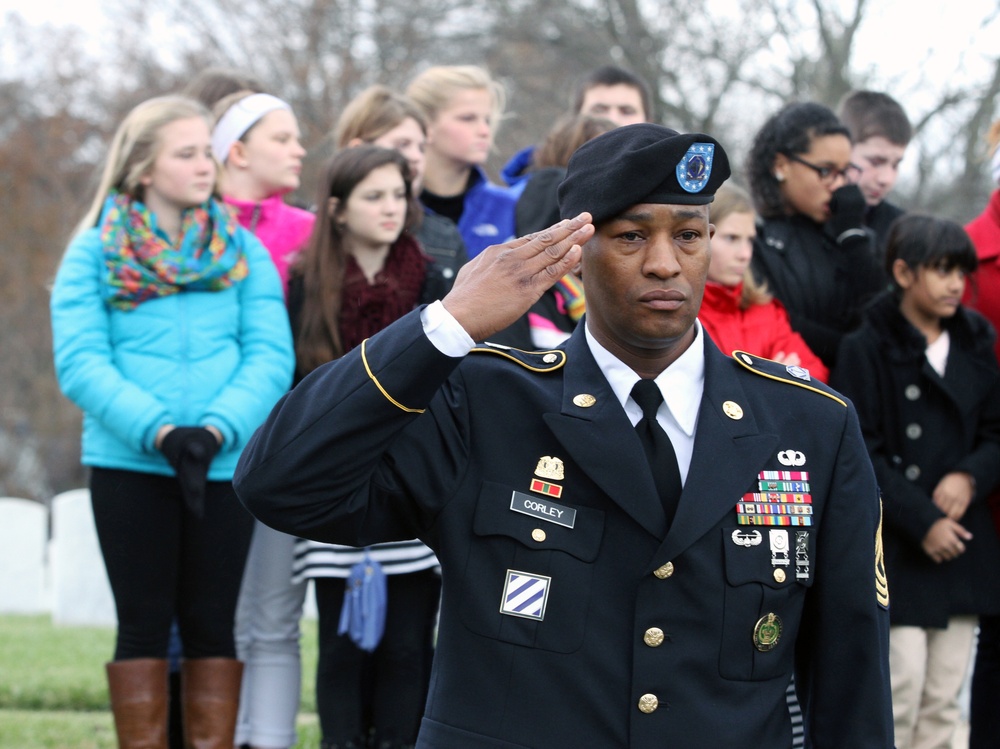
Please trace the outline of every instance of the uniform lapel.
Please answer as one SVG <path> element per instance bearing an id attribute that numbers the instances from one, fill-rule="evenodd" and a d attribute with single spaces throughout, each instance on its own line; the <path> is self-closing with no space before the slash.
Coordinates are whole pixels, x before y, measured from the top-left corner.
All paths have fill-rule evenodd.
<path id="1" fill-rule="evenodd" d="M 560 413 L 545 414 L 544 419 L 576 464 L 617 504 L 631 517 L 656 538 L 663 539 L 666 527 L 666 520 L 643 449 L 633 427 L 592 355 L 586 342 L 584 328 L 581 323 L 566 345 L 567 363 L 564 372 L 564 388 Z M 577 397 L 587 395 L 594 399 L 593 405 L 583 406 Z"/>
<path id="2" fill-rule="evenodd" d="M 704 393 L 700 409 L 691 465 L 675 519 L 651 569 L 677 556 L 717 524 L 722 516 L 733 510 L 743 494 L 752 488 L 754 479 L 778 446 L 778 435 L 760 433 L 753 413 L 733 363 L 720 353 L 711 341 L 706 340 L 706 369 Z M 742 417 L 737 419 L 726 416 L 723 406 L 728 402 L 736 403 L 742 411 Z"/>

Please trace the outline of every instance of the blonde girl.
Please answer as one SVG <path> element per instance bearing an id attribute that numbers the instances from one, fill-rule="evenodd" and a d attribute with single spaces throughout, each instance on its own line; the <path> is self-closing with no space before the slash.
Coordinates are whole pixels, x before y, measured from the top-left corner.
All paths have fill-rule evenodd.
<path id="1" fill-rule="evenodd" d="M 419 198 L 429 209 L 454 221 L 462 235 L 469 258 L 474 257 L 487 246 L 508 240 L 514 235 L 514 207 L 517 199 L 509 190 L 491 183 L 483 169 L 492 149 L 496 130 L 505 104 L 504 88 L 479 66 L 435 66 L 422 72 L 408 86 L 406 93 L 422 111 L 427 121 L 426 166 L 423 189 Z"/>
<path id="2" fill-rule="evenodd" d="M 167 653 L 172 619 L 176 618 L 185 652 L 182 680 L 185 741 L 192 746 L 232 746 L 242 664 L 236 659 L 232 623 L 253 521 L 233 493 L 231 480 L 241 448 L 291 381 L 292 347 L 279 281 L 264 247 L 236 223 L 214 194 L 216 164 L 211 152 L 211 117 L 193 99 L 171 96 L 147 100 L 129 113 L 115 135 L 95 199 L 61 260 L 51 298 L 55 367 L 62 391 L 84 412 L 82 462 L 91 468 L 90 488 L 96 527 L 116 605 L 118 628 L 114 658 L 106 670 L 120 748 L 167 749 Z"/>

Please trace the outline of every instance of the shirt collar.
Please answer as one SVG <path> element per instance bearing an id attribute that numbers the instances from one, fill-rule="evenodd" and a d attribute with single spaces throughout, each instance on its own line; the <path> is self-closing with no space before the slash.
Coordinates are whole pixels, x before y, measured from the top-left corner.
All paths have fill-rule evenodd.
<path id="1" fill-rule="evenodd" d="M 689 437 L 693 436 L 704 389 L 705 367 L 704 337 L 702 325 L 696 319 L 695 326 L 695 339 L 689 347 L 654 380 L 664 396 L 664 401 L 670 414 L 685 434 Z M 585 330 L 587 344 L 598 366 L 608 381 L 615 395 L 634 424 L 641 418 L 641 409 L 630 398 L 631 389 L 640 378 L 633 370 L 612 354 L 597 341 L 587 326 Z"/>

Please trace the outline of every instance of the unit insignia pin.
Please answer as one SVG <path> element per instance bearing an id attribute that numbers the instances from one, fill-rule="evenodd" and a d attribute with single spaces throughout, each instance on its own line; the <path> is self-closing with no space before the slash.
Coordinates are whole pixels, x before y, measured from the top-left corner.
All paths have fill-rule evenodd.
<path id="1" fill-rule="evenodd" d="M 740 405 L 732 401 L 725 401 L 722 406 L 724 414 L 731 419 L 736 420 L 742 419 L 744 412 Z"/>
<path id="2" fill-rule="evenodd" d="M 593 406 L 596 402 L 596 398 L 590 394 L 579 394 L 573 397 L 573 402 L 577 407 L 587 408 Z"/>
<path id="3" fill-rule="evenodd" d="M 811 381 L 811 377 L 808 369 L 795 365 L 789 365 L 785 368 L 788 374 L 796 378 L 806 381 Z"/>

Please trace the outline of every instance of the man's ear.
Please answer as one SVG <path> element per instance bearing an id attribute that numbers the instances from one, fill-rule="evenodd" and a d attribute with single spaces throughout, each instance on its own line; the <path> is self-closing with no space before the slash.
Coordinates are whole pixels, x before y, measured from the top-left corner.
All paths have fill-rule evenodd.
<path id="1" fill-rule="evenodd" d="M 916 279 L 916 274 L 904 260 L 900 259 L 896 259 L 893 263 L 892 268 L 892 274 L 898 286 L 902 289 L 907 289 L 913 284 Z"/>
<path id="2" fill-rule="evenodd" d="M 360 137 L 355 137 L 348 141 L 346 145 L 347 148 L 352 148 L 366 144 Z"/>

